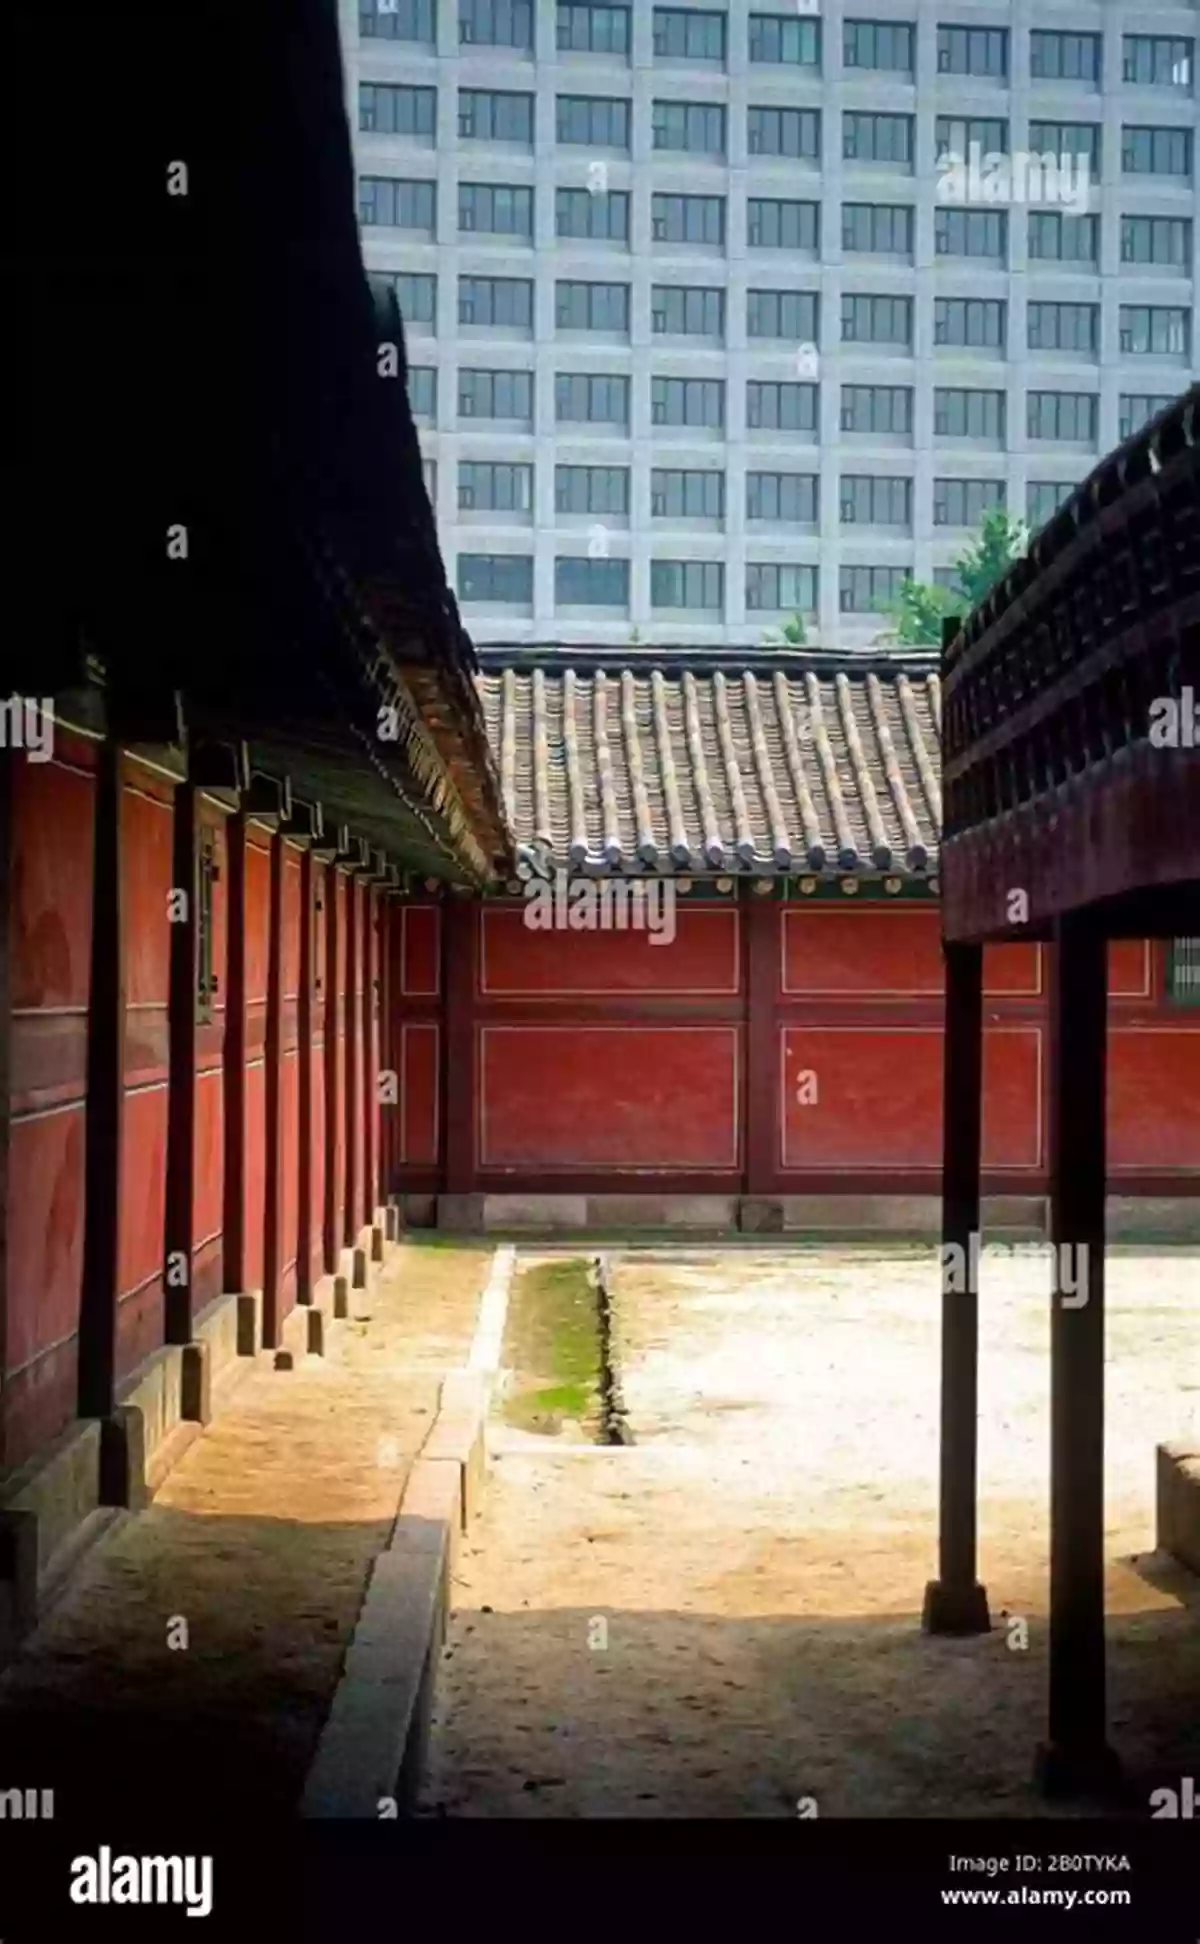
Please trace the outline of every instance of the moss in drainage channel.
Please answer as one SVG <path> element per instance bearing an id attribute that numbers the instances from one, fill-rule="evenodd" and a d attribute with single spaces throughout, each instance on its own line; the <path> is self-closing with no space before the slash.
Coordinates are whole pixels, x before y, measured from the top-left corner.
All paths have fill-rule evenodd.
<path id="1" fill-rule="evenodd" d="M 565 1427 L 579 1426 L 575 1434 L 592 1443 L 600 1438 L 602 1427 L 601 1388 L 601 1344 L 595 1290 L 589 1279 L 589 1260 L 575 1258 L 519 1267 L 510 1298 L 505 1335 L 504 1362 L 513 1373 L 500 1407 L 505 1421 L 520 1429 L 558 1436 Z"/>

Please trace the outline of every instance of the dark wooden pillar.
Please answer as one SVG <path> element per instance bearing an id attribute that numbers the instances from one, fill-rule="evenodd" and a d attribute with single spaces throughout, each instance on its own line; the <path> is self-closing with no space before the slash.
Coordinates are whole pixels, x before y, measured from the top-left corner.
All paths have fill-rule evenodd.
<path id="1" fill-rule="evenodd" d="M 379 906 L 374 884 L 364 879 L 362 886 L 362 1091 L 361 1112 L 362 1148 L 360 1226 L 373 1223 L 378 1198 L 376 1142 L 378 1087 L 378 938 L 377 927 Z"/>
<path id="2" fill-rule="evenodd" d="M 344 1099 L 345 1129 L 343 1226 L 342 1247 L 354 1248 L 358 1241 L 359 1164 L 359 1079 L 362 1063 L 359 1043 L 361 1034 L 361 1006 L 358 987 L 361 971 L 362 930 L 360 915 L 360 888 L 358 876 L 353 871 L 348 874 L 346 889 L 344 1028 Z"/>
<path id="3" fill-rule="evenodd" d="M 224 1279 L 227 1291 L 247 1291 L 245 1232 L 246 1097 L 246 815 L 240 809 L 228 820 L 226 845 L 227 891 L 227 998 L 223 1067 L 224 1105 L 224 1185 L 223 1189 Z"/>
<path id="4" fill-rule="evenodd" d="M 107 1419 L 115 1408 L 116 1332 L 119 1269 L 126 1014 L 122 853 L 123 841 L 123 756 L 120 747 L 107 739 L 97 752 L 90 994 L 88 1017 L 84 1254 L 79 1335 L 79 1416 Z"/>
<path id="5" fill-rule="evenodd" d="M 398 1029 L 393 1015 L 395 987 L 395 956 L 399 901 L 386 889 L 380 896 L 380 937 L 379 960 L 380 990 L 379 1059 L 381 1070 L 389 1076 L 389 1084 L 380 1110 L 379 1125 L 379 1201 L 385 1208 L 395 1187 L 396 1137 L 399 1111 L 398 1088 L 400 1062 Z"/>
<path id="6" fill-rule="evenodd" d="M 475 899 L 449 897 L 441 905 L 443 1019 L 440 1084 L 441 1112 L 440 1140 L 442 1181 L 447 1194 L 468 1194 L 475 1188 L 475 1139 L 476 1093 L 480 1080 L 476 1059 L 475 1004 L 478 927 L 482 908 Z"/>
<path id="7" fill-rule="evenodd" d="M 280 1325 L 280 1272 L 283 1259 L 281 1141 L 283 979 L 283 879 L 286 859 L 284 841 L 276 829 L 271 838 L 268 955 L 268 984 L 266 1013 L 264 1170 L 265 1186 L 263 1269 L 263 1345 L 267 1348 L 278 1348 Z"/>
<path id="8" fill-rule="evenodd" d="M 177 787 L 174 806 L 173 889 L 184 893 L 183 917 L 172 922 L 170 936 L 169 1003 L 169 1078 L 164 1267 L 165 1342 L 183 1345 L 191 1340 L 193 1310 L 196 1072 L 196 975 L 200 915 L 197 861 L 197 810 L 195 786 L 188 780 Z"/>
<path id="9" fill-rule="evenodd" d="M 1049 1794 L 1105 1793 L 1119 1781 L 1118 1764 L 1106 1741 L 1104 1574 L 1104 1290 L 1105 1230 L 1107 940 L 1089 913 L 1059 919 L 1050 958 L 1050 1077 L 1049 1176 L 1053 1271 L 1051 1337 L 1051 1503 L 1049 1740 L 1038 1750 L 1037 1778 Z"/>
<path id="10" fill-rule="evenodd" d="M 300 860 L 300 926 L 297 1029 L 298 1047 L 297 1105 L 298 1109 L 297 1151 L 297 1301 L 308 1304 L 312 1301 L 314 1125 L 313 1104 L 313 1061 L 314 893 L 315 875 L 311 848 L 305 847 Z"/>
<path id="11" fill-rule="evenodd" d="M 926 1586 L 922 1626 L 930 1633 L 964 1634 L 988 1631 L 990 1622 L 986 1590 L 977 1580 L 977 1468 L 978 1290 L 983 1052 L 983 946 L 948 942 L 943 945 L 945 973 L 945 1014 L 943 1056 L 942 1262 L 939 1541 L 939 1577 Z"/>
<path id="12" fill-rule="evenodd" d="M 344 1057 L 342 1036 L 344 1015 L 341 962 L 344 955 L 344 924 L 341 917 L 343 876 L 330 861 L 327 865 L 324 890 L 326 951 L 324 1044 L 325 1072 L 324 1265 L 326 1274 L 337 1274 L 342 1239 L 339 1196 L 343 1178 L 341 1163 L 342 1096 L 341 1085 Z"/>
<path id="13" fill-rule="evenodd" d="M 0 761 L 0 1471 L 9 1463 L 10 1440 L 7 1431 L 11 1394 L 4 1386 L 4 1375 L 14 1362 L 12 1333 L 16 1320 L 8 1227 L 12 1089 L 12 962 L 15 916 L 13 905 L 15 873 L 14 763 Z M 0 1578 L 4 1577 L 3 1543 L 0 1539 Z"/>
<path id="14" fill-rule="evenodd" d="M 777 1029 L 776 1010 L 780 984 L 781 934 L 785 905 L 776 898 L 751 894 L 742 902 L 739 916 L 745 929 L 743 972 L 745 987 L 744 1193 L 754 1201 L 777 1193 L 782 1135 L 780 1093 L 780 1037 Z M 776 1226 L 765 1210 L 753 1220 L 756 1227 Z M 778 1228 L 782 1229 L 782 1206 L 780 1202 Z"/>

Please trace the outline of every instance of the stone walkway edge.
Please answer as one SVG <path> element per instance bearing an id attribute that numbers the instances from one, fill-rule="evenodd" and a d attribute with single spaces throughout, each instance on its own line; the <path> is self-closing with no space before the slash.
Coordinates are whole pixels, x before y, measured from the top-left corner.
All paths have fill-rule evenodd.
<path id="1" fill-rule="evenodd" d="M 306 1781 L 299 1813 L 309 1819 L 381 1819 L 413 1813 L 426 1760 L 438 1659 L 445 1637 L 451 1585 L 461 1539 L 479 1510 L 486 1483 L 486 1423 L 491 1394 L 497 1377 L 516 1248 L 506 1243 L 497 1248 L 482 1297 L 469 1362 L 443 1379 L 436 1418 L 407 1478 L 389 1545 L 376 1559 L 340 1679 Z"/>

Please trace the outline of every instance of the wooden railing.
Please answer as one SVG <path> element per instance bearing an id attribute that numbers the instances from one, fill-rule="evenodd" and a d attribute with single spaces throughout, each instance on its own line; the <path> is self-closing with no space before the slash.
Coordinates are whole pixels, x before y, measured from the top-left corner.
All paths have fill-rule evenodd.
<path id="1" fill-rule="evenodd" d="M 1149 739 L 1152 703 L 1165 697 L 1181 701 L 1189 680 L 1195 687 L 1200 662 L 1200 394 L 1199 384 L 1099 465 L 1033 541 L 1027 554 L 943 645 L 944 842 L 1048 796 L 1082 773 L 1101 770 L 1128 749 Z"/>

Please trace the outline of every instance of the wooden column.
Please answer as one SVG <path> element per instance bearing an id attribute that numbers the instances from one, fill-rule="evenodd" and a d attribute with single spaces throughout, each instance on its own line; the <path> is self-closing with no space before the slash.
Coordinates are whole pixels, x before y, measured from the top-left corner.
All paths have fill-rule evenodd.
<path id="1" fill-rule="evenodd" d="M 115 1407 L 116 1327 L 119 1274 L 126 1014 L 122 850 L 124 781 L 122 750 L 108 739 L 98 750 L 95 801 L 93 902 L 87 1068 L 84 1258 L 79 1333 L 79 1416 L 108 1419 Z"/>
<path id="2" fill-rule="evenodd" d="M 12 1331 L 15 1321 L 15 1296 L 11 1288 L 11 1250 L 8 1229 L 10 1154 L 12 1103 L 12 955 L 15 918 L 13 899 L 15 873 L 13 796 L 14 766 L 11 761 L 0 762 L 0 1386 L 10 1366 Z M 11 1391 L 0 1387 L 0 1471 L 10 1462 L 8 1432 Z M 5 1540 L 0 1531 L 0 1579 L 4 1579 L 7 1568 L 4 1552 Z"/>
<path id="3" fill-rule="evenodd" d="M 226 851 L 228 882 L 227 911 L 227 999 L 224 1053 L 224 1168 L 223 1221 L 226 1289 L 233 1292 L 247 1291 L 245 1235 L 246 1097 L 246 815 L 239 809 L 228 821 Z"/>
<path id="4" fill-rule="evenodd" d="M 373 882 L 366 878 L 362 884 L 362 1001 L 361 1018 L 362 1040 L 362 1089 L 361 1112 L 362 1145 L 360 1227 L 372 1224 L 378 1203 L 376 1136 L 378 1091 L 377 1012 L 378 940 L 377 930 L 378 902 Z"/>
<path id="5" fill-rule="evenodd" d="M 983 1045 L 982 995 L 984 954 L 981 944 L 943 943 L 946 994 L 943 1051 L 942 1263 L 939 1539 L 939 1577 L 926 1586 L 922 1626 L 930 1633 L 973 1634 L 990 1629 L 986 1588 L 977 1581 L 977 1468 L 978 1292 L 976 1284 L 979 1245 Z"/>
<path id="6" fill-rule="evenodd" d="M 740 901 L 739 919 L 744 929 L 743 976 L 745 983 L 744 1194 L 754 1200 L 777 1195 L 782 1136 L 779 1073 L 781 1055 L 776 1010 L 780 982 L 781 938 L 784 903 L 773 897 L 759 896 L 747 891 Z M 782 1202 L 778 1204 L 778 1222 L 771 1211 L 765 1210 L 753 1219 L 755 1228 L 782 1227 Z"/>
<path id="7" fill-rule="evenodd" d="M 1051 1332 L 1051 1503 L 1049 1739 L 1038 1751 L 1037 1779 L 1050 1794 L 1105 1793 L 1119 1781 L 1118 1763 L 1106 1740 L 1104 1573 L 1104 1349 L 1107 942 L 1095 919 L 1085 912 L 1058 920 L 1050 962 L 1050 1223 L 1054 1257 Z"/>
<path id="8" fill-rule="evenodd" d="M 270 857 L 269 939 L 265 1055 L 265 1121 L 264 1154 L 265 1183 L 262 1341 L 265 1348 L 277 1348 L 280 1341 L 280 1271 L 283 1258 L 281 1153 L 282 1147 L 281 1090 L 283 985 L 284 976 L 282 919 L 285 846 L 277 829 L 271 837 Z"/>
<path id="9" fill-rule="evenodd" d="M 361 1008 L 358 991 L 362 943 L 360 912 L 361 892 L 357 875 L 351 871 L 346 882 L 345 971 L 344 1021 L 345 1026 L 344 1079 L 345 1152 L 344 1157 L 344 1224 L 341 1244 L 352 1249 L 357 1245 L 359 1225 L 357 1217 L 359 1192 L 358 1158 L 359 1130 L 357 1125 L 360 1059 Z"/>
<path id="10" fill-rule="evenodd" d="M 312 1056 L 313 1052 L 314 866 L 310 848 L 304 848 L 300 865 L 300 938 L 297 1034 L 298 1040 L 298 1118 L 297 1141 L 298 1171 L 297 1251 L 297 1301 L 311 1304 L 313 1292 L 312 1263 L 313 1247 L 313 1145 L 314 1137 Z"/>
<path id="11" fill-rule="evenodd" d="M 327 866 L 324 884 L 326 963 L 324 1006 L 325 1080 L 324 1261 L 326 1274 L 337 1274 L 343 1240 L 339 1197 L 344 1178 L 341 1152 L 344 1139 L 343 1109 L 341 1083 L 344 1060 L 343 1036 L 344 1008 L 341 983 L 344 954 L 344 923 L 342 917 L 344 878 L 331 861 Z"/>
<path id="12" fill-rule="evenodd" d="M 476 1096 L 480 1081 L 475 1055 L 476 1043 L 474 1016 L 478 928 L 482 906 L 474 899 L 450 897 L 441 906 L 443 1021 L 440 1085 L 442 1107 L 439 1134 L 442 1180 L 446 1194 L 468 1194 L 474 1190 Z"/>
<path id="13" fill-rule="evenodd" d="M 381 895 L 380 966 L 380 1010 L 379 1055 L 381 1068 L 397 1078 L 397 1092 L 400 1069 L 400 1048 L 397 1024 L 393 1016 L 396 988 L 395 961 L 400 905 L 393 892 L 385 891 Z M 385 1209 L 396 1186 L 396 1136 L 400 1108 L 398 1100 L 381 1105 L 380 1120 L 379 1198 Z"/>
<path id="14" fill-rule="evenodd" d="M 169 1035 L 169 1085 L 165 1223 L 165 1342 L 178 1345 L 191 1341 L 193 1306 L 196 1092 L 196 983 L 199 924 L 199 893 L 197 863 L 197 811 L 195 786 L 188 780 L 177 787 L 174 810 L 173 888 L 186 896 L 185 916 L 172 923 L 170 938 Z M 186 1268 L 186 1281 L 179 1283 L 179 1257 Z"/>

